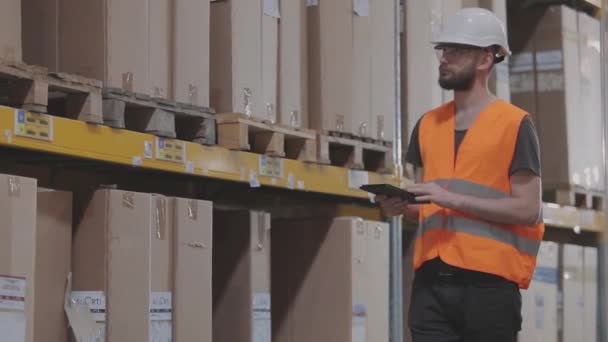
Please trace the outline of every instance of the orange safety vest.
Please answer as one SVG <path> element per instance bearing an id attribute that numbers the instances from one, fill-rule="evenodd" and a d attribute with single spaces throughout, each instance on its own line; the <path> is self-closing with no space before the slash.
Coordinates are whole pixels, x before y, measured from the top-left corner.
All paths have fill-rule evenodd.
<path id="1" fill-rule="evenodd" d="M 423 182 L 435 182 L 452 192 L 484 198 L 498 198 L 510 196 L 511 190 L 509 171 L 521 122 L 526 113 L 518 108 L 498 99 L 481 113 L 466 133 L 455 159 L 455 104 L 451 102 L 424 114 L 419 126 L 419 142 L 424 171 Z M 438 257 L 448 264 L 470 270 L 494 274 L 515 282 L 522 288 L 528 288 L 536 265 L 536 257 L 544 232 L 543 223 L 527 226 L 502 224 L 491 222 L 453 210 L 440 207 L 434 204 L 421 205 L 419 217 L 420 221 L 415 246 L 414 269 L 418 269 L 426 261 Z"/>

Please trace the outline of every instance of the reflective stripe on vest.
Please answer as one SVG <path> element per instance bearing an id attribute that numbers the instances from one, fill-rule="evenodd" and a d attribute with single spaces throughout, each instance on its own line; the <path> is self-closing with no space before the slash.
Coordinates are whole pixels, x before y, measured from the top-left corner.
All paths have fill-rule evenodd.
<path id="1" fill-rule="evenodd" d="M 540 241 L 526 238 L 510 232 L 506 229 L 483 221 L 479 221 L 463 217 L 453 216 L 446 216 L 444 221 L 444 216 L 440 214 L 435 214 L 425 218 L 421 224 L 417 234 L 421 235 L 426 231 L 444 228 L 451 231 L 470 234 L 504 243 L 512 246 L 521 252 L 535 257 L 540 247 Z"/>
<path id="2" fill-rule="evenodd" d="M 443 228 L 451 231 L 470 234 L 507 244 L 515 248 L 521 252 L 532 256 L 536 256 L 540 247 L 540 241 L 521 236 L 503 227 L 487 222 L 464 217 L 449 215 L 443 215 L 443 213 L 436 213 L 424 218 L 420 223 L 418 231 L 418 236 L 422 236 L 426 231 L 441 229 Z M 465 195 L 475 196 L 481 198 L 493 198 L 493 199 L 510 197 L 509 195 L 494 189 L 469 181 L 458 179 L 446 180 L 448 179 L 441 179 L 434 182 L 443 187 L 449 187 L 449 191 Z"/>

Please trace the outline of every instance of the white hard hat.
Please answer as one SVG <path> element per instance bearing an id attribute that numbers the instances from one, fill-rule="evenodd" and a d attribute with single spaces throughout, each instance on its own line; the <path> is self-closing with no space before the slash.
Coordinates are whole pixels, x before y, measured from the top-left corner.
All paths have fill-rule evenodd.
<path id="1" fill-rule="evenodd" d="M 481 8 L 464 8 L 448 19 L 444 25 L 439 35 L 434 39 L 433 44 L 460 44 L 481 47 L 488 47 L 496 45 L 500 47 L 499 57 L 503 57 L 511 54 L 508 44 L 507 34 L 504 23 L 491 11 Z"/>

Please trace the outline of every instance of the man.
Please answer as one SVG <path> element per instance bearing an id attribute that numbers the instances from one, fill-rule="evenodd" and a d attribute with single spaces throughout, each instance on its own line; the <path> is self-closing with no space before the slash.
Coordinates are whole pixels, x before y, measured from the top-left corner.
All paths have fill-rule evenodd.
<path id="1" fill-rule="evenodd" d="M 405 189 L 417 195 L 417 200 L 427 200 L 432 204 L 410 205 L 397 198 L 376 197 L 387 216 L 405 215 L 420 220 L 415 243 L 414 267 L 415 275 L 409 313 L 409 324 L 414 342 L 473 341 L 514 341 L 521 326 L 521 297 L 519 289 L 528 287 L 536 264 L 536 256 L 544 231 L 541 215 L 541 190 L 539 148 L 535 129 L 527 113 L 497 98 L 488 91 L 487 82 L 494 65 L 510 54 L 504 24 L 492 12 L 479 8 L 468 8 L 460 11 L 445 24 L 444 30 L 434 43 L 440 63 L 439 85 L 444 89 L 454 91 L 454 100 L 423 115 L 414 129 L 406 159 L 416 167 L 416 184 Z"/>

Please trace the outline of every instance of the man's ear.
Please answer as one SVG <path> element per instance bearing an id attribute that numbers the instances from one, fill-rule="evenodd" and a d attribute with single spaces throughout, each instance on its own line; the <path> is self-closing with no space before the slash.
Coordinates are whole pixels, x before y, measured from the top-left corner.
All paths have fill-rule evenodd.
<path id="1" fill-rule="evenodd" d="M 479 62 L 477 69 L 480 70 L 486 70 L 491 71 L 494 64 L 494 56 L 492 53 L 484 51 L 484 52 L 479 58 Z"/>

